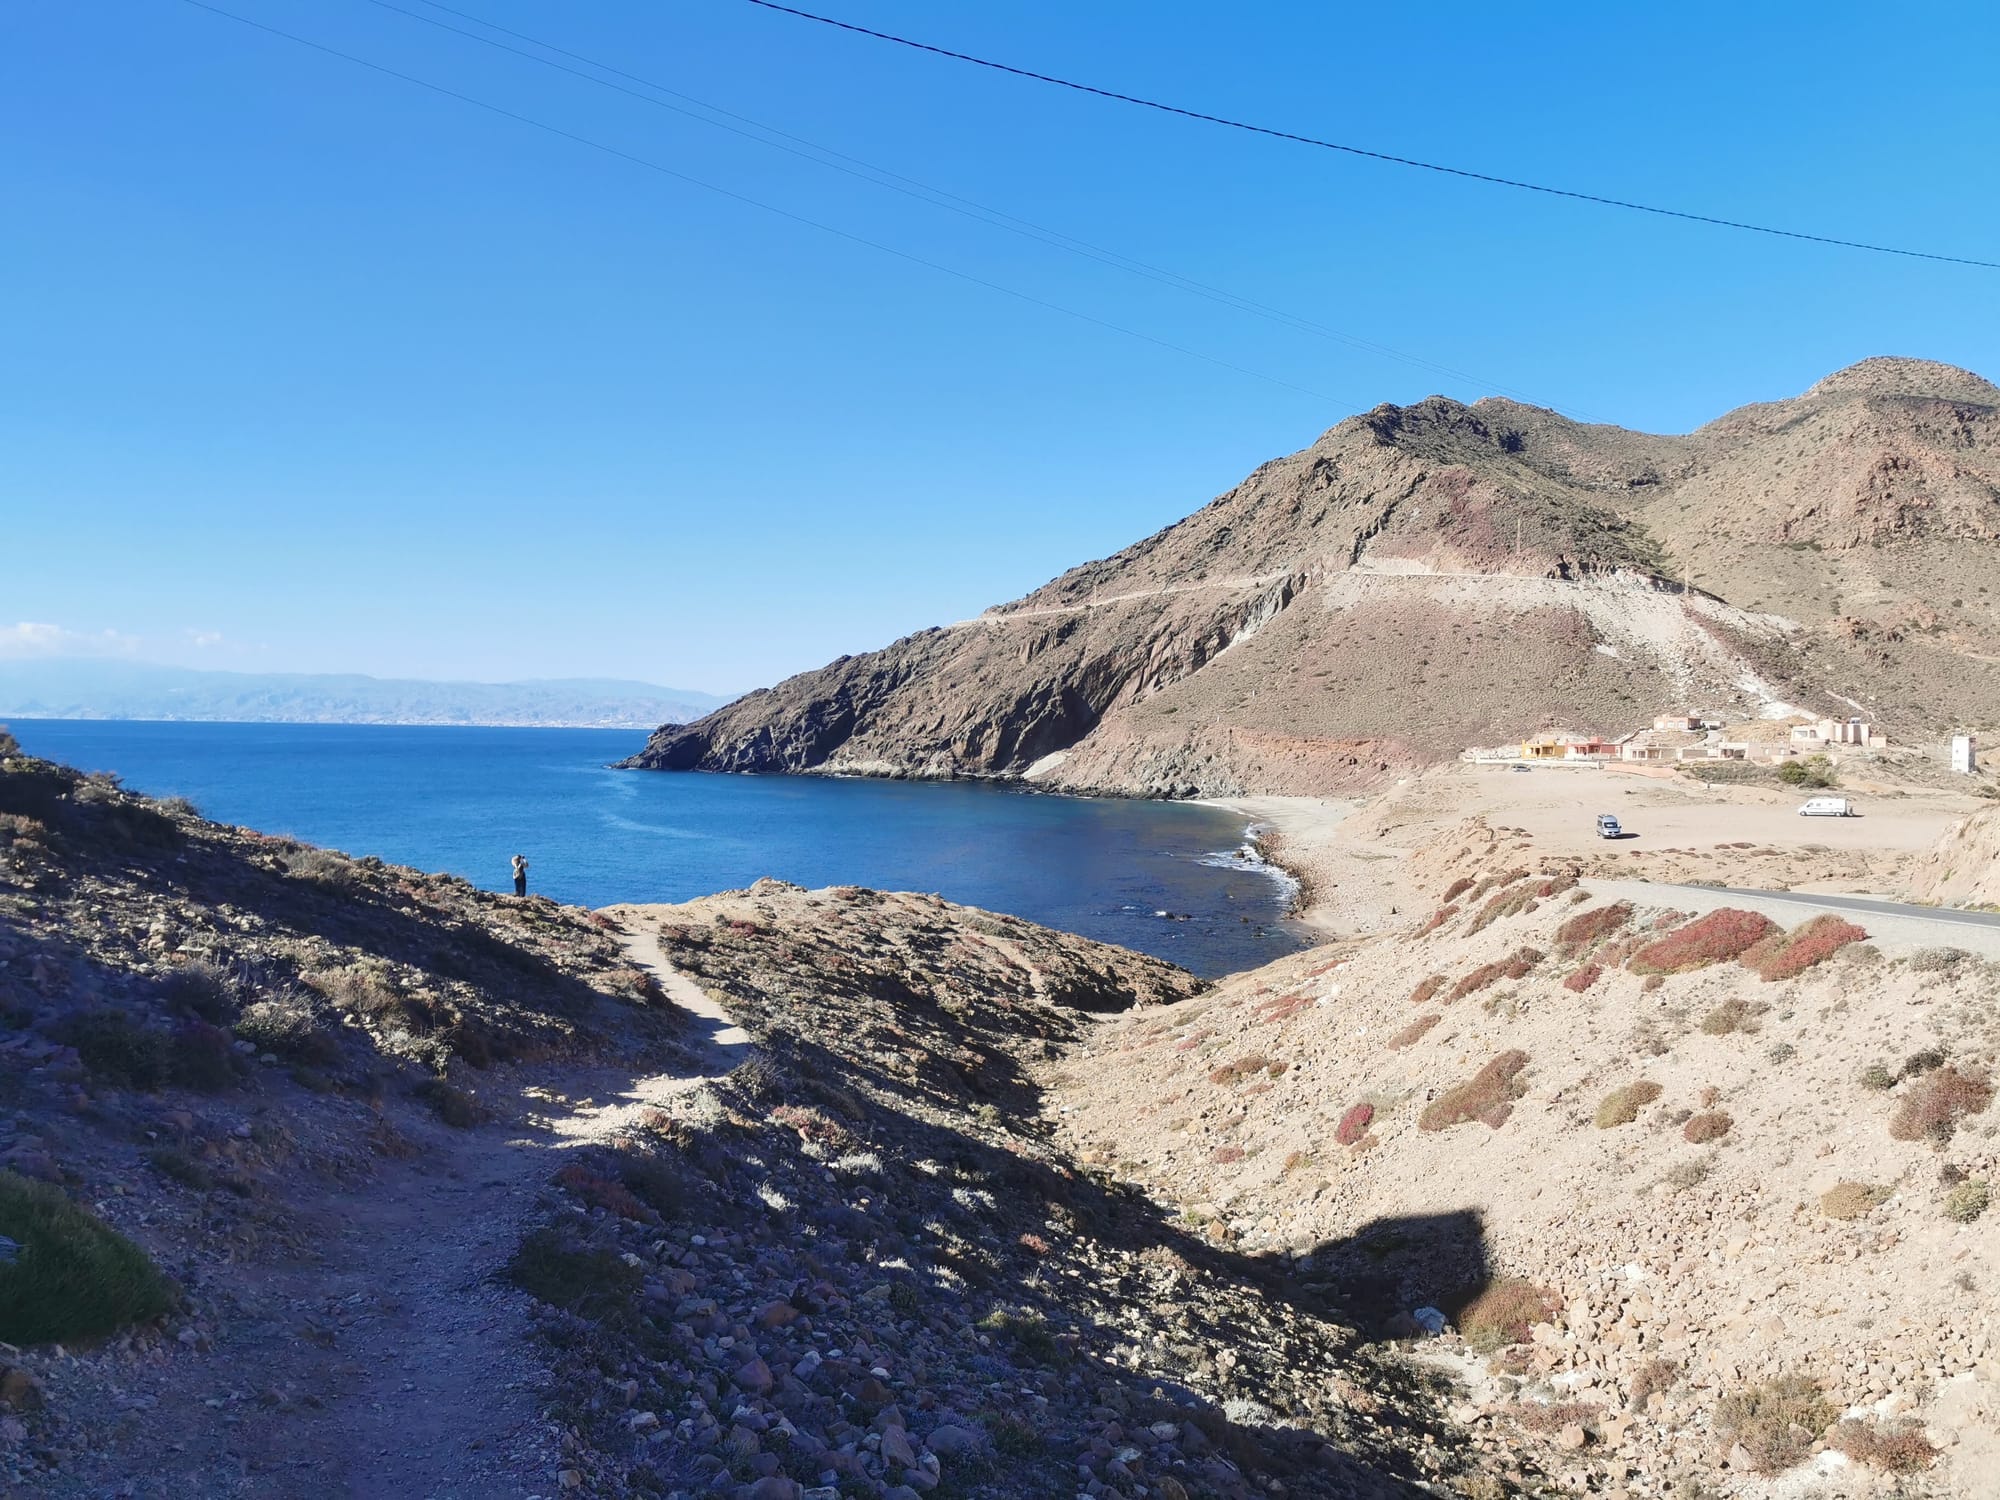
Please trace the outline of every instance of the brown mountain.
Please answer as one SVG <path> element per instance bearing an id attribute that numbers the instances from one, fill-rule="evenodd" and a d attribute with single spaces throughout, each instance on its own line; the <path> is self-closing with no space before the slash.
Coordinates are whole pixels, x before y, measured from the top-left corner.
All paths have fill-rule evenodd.
<path id="1" fill-rule="evenodd" d="M 1338 791 L 1549 725 L 1622 732 L 1673 706 L 1737 714 L 1865 711 L 1903 740 L 2000 713 L 2000 387 L 1967 372 L 1932 362 L 1882 357 L 1842 370 L 1792 399 L 1742 408 L 1683 437 L 1635 433 L 1500 399 L 1386 405 L 1338 424 L 1307 449 L 1270 463 L 1182 522 L 966 623 L 925 631 L 755 693 L 688 726 L 665 725 L 630 764 L 650 768 L 1029 778 L 1048 786 L 1148 794 Z"/>

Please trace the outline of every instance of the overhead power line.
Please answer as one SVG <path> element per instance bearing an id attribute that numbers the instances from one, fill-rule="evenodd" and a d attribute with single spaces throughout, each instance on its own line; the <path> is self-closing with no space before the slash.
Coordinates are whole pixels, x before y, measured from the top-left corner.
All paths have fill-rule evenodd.
<path id="1" fill-rule="evenodd" d="M 915 40 L 769 0 L 745 0 L 748 4 L 836 29 L 1032 81 L 1199 122 L 1409 168 L 1581 202 L 1718 227 L 1862 251 L 2000 271 L 2000 262 L 1871 243 L 1747 222 L 1536 183 L 1328 140 L 1137 96 Z"/>
<path id="2" fill-rule="evenodd" d="M 1137 259 L 886 168 L 701 99 L 648 78 L 435 0 L 415 0 L 425 7 L 553 55 L 544 56 L 386 0 L 366 0 L 369 4 L 600 86 L 953 213 L 1289 328 L 1537 404 L 1534 397 L 1520 390 L 1428 358 L 1354 335 L 1231 291 Z M 1593 420 L 1579 410 L 1550 406 L 1582 420 Z M 571 68 L 557 57 L 584 65 Z M 670 98 L 696 108 L 680 108 Z"/>
<path id="3" fill-rule="evenodd" d="M 185 5 L 548 134 L 863 247 L 1009 297 L 1284 389 L 1352 413 L 1366 410 L 1364 405 L 1341 399 L 1020 290 L 834 226 L 706 180 L 651 159 L 514 110 L 200 0 L 180 0 Z"/>

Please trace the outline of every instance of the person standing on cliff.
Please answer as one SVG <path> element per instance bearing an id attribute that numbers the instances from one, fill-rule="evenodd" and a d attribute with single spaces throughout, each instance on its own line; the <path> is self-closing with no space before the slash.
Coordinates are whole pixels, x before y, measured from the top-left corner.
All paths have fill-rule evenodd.
<path id="1" fill-rule="evenodd" d="M 527 873 L 529 864 L 524 855 L 516 854 L 512 861 L 512 867 L 515 896 L 524 898 L 527 893 Z"/>

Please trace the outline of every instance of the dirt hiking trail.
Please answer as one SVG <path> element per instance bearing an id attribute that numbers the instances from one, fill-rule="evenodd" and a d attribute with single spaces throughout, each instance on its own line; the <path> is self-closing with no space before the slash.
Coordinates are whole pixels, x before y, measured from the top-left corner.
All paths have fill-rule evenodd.
<path id="1" fill-rule="evenodd" d="M 113 1393 L 108 1453 L 64 1472 L 44 1494 L 66 1497 L 208 1497 L 351 1496 L 361 1500 L 455 1500 L 556 1495 L 566 1461 L 559 1433 L 537 1412 L 537 1360 L 528 1345 L 530 1298 L 495 1277 L 515 1250 L 562 1150 L 611 1140 L 645 1113 L 729 1071 L 748 1056 L 749 1038 L 699 987 L 668 964 L 651 935 L 630 934 L 627 949 L 694 1021 L 683 1042 L 691 1063 L 685 1071 L 637 1077 L 614 1069 L 522 1070 L 511 1095 L 487 1095 L 499 1121 L 457 1131 L 411 1109 L 393 1117 L 414 1151 L 358 1183 L 309 1192 L 296 1209 L 319 1253 L 295 1263 L 244 1268 L 224 1308 L 212 1352 L 179 1352 Z"/>

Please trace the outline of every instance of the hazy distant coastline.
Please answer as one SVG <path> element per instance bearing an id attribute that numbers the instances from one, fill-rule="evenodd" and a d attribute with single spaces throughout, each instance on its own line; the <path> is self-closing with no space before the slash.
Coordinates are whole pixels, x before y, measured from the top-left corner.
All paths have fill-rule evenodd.
<path id="1" fill-rule="evenodd" d="M 0 662 L 0 718 L 328 724 L 427 725 L 650 729 L 667 722 L 688 722 L 729 701 L 717 695 L 619 679 L 542 679 L 502 683 L 385 679 L 356 674 L 272 674 L 201 670 L 96 658 L 46 658 Z"/>

